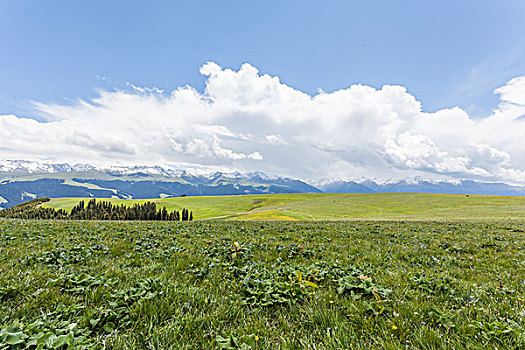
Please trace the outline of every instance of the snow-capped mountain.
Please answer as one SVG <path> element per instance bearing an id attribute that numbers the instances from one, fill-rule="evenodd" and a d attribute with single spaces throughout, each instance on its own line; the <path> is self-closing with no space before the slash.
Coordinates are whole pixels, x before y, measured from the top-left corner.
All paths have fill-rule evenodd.
<path id="1" fill-rule="evenodd" d="M 87 164 L 48 163 L 17 160 L 0 161 L 0 207 L 10 207 L 34 197 L 90 197 L 107 198 L 111 197 L 128 198 L 153 198 L 186 195 L 228 195 L 284 193 L 395 193 L 401 192 L 500 195 L 525 196 L 525 188 L 501 183 L 488 183 L 469 180 L 451 181 L 432 181 L 416 178 L 380 183 L 367 179 L 352 181 L 328 181 L 316 187 L 300 180 L 257 172 L 242 173 L 238 172 L 214 172 L 205 174 L 189 169 L 184 170 L 158 166 L 123 166 L 97 167 Z"/>
<path id="2" fill-rule="evenodd" d="M 93 197 L 106 198 L 110 197 L 129 198 L 153 198 L 186 195 L 226 195 L 249 194 L 290 193 L 321 192 L 320 190 L 302 181 L 258 172 L 246 173 L 234 172 L 230 173 L 220 172 L 201 174 L 191 170 L 183 170 L 157 166 L 112 166 L 104 168 L 84 164 L 72 166 L 64 163 L 49 163 L 11 160 L 0 162 L 0 206 L 9 207 L 25 201 L 29 197 Z"/>
<path id="3" fill-rule="evenodd" d="M 0 173 L 36 174 L 55 173 L 85 172 L 90 171 L 98 171 L 113 175 L 122 176 L 150 176 L 195 178 L 196 177 L 213 180 L 221 177 L 231 179 L 243 179 L 255 181 L 273 181 L 285 178 L 277 175 L 268 174 L 258 171 L 245 173 L 237 172 L 224 172 L 198 173 L 192 170 L 187 169 L 183 170 L 160 166 L 159 165 L 149 166 L 134 165 L 130 166 L 115 165 L 107 167 L 98 167 L 88 164 L 79 164 L 71 165 L 67 163 L 56 163 L 35 161 L 19 160 L 0 160 Z"/>
<path id="4" fill-rule="evenodd" d="M 525 196 L 525 187 L 508 185 L 504 183 L 491 183 L 479 182 L 471 180 L 443 181 L 435 181 L 425 180 L 421 178 L 406 179 L 379 184 L 371 180 L 355 181 L 337 181 L 325 183 L 319 186 L 322 191 L 328 193 L 433 193 L 456 194 L 500 195 L 504 195 Z"/>
<path id="5" fill-rule="evenodd" d="M 183 174 L 183 170 L 165 168 L 160 166 L 112 166 L 108 168 L 102 168 L 98 170 L 105 172 L 109 174 L 117 175 L 134 176 L 138 176 L 142 175 L 149 176 L 174 177 L 179 177 Z"/>
<path id="6" fill-rule="evenodd" d="M 86 164 L 78 164 L 72 165 L 65 163 L 47 163 L 31 161 L 19 160 L 6 160 L 4 161 L 0 161 L 0 172 L 17 173 L 52 173 L 75 172 L 81 172 L 90 171 L 96 169 L 92 165 Z"/>
<path id="7" fill-rule="evenodd" d="M 60 173 L 98 171 L 110 174 L 123 176 L 130 175 L 160 176 L 165 177 L 179 177 L 183 172 L 182 170 L 166 168 L 159 166 L 120 166 L 98 167 L 88 164 L 77 164 L 71 165 L 67 163 L 49 163 L 36 161 L 16 160 L 5 160 L 0 162 L 0 173 L 33 174 Z"/>

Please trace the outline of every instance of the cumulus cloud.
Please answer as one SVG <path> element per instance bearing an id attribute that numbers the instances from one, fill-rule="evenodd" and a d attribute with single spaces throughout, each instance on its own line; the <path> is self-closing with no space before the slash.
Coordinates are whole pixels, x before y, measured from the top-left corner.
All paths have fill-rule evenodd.
<path id="1" fill-rule="evenodd" d="M 35 105 L 43 121 L 9 115 L 0 115 L 0 148 L 5 158 L 54 158 L 68 161 L 177 164 L 236 170 L 259 170 L 307 179 L 372 177 L 380 180 L 416 176 L 431 178 L 470 178 L 525 183 L 525 77 L 517 77 L 494 91 L 502 99 L 493 114 L 482 119 L 473 119 L 461 108 L 450 108 L 431 113 L 424 112 L 420 102 L 403 87 L 386 85 L 378 89 L 359 84 L 341 90 L 310 95 L 281 83 L 278 77 L 260 73 L 255 67 L 245 63 L 239 70 L 225 69 L 210 61 L 199 70 L 206 78 L 205 90 L 201 92 L 190 86 L 180 87 L 168 93 L 155 88 L 137 87 L 129 82 L 129 91 L 101 91 L 97 98 L 72 105 L 60 105 L 41 103 Z"/>

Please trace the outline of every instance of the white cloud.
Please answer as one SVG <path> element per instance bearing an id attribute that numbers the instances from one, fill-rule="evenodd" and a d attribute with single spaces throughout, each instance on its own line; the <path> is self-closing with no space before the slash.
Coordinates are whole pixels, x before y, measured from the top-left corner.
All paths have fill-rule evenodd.
<path id="1" fill-rule="evenodd" d="M 265 138 L 266 142 L 267 142 L 272 145 L 288 145 L 288 143 L 283 139 L 281 135 L 266 135 Z"/>
<path id="2" fill-rule="evenodd" d="M 483 119 L 473 119 L 463 110 L 457 107 L 430 113 L 423 112 L 421 103 L 403 87 L 386 85 L 378 89 L 358 84 L 330 93 L 321 91 L 312 96 L 281 83 L 278 77 L 260 74 L 255 67 L 245 63 L 238 71 L 223 68 L 211 62 L 202 66 L 200 71 L 206 78 L 206 88 L 202 93 L 189 86 L 180 87 L 169 94 L 155 88 L 138 87 L 130 83 L 130 91 L 101 92 L 97 98 L 72 105 L 35 104 L 39 114 L 45 116 L 44 122 L 10 115 L 0 115 L 0 148 L 4 158 L 53 158 L 77 162 L 104 163 L 149 163 L 180 164 L 241 170 L 259 170 L 307 179 L 372 177 L 379 179 L 419 176 L 431 178 L 475 178 L 525 183 L 525 77 L 515 78 L 494 92 L 501 97 L 501 102 L 493 114 Z"/>
<path id="3" fill-rule="evenodd" d="M 500 95 L 501 100 L 515 104 L 525 106 L 525 76 L 521 76 L 523 77 L 518 77 L 511 80 L 504 86 L 499 88 L 495 90 L 495 94 L 496 93 Z"/>
<path id="4" fill-rule="evenodd" d="M 220 136 L 235 137 L 235 134 L 234 134 L 226 127 L 222 125 L 206 125 L 196 124 L 190 126 L 195 132 L 208 135 L 215 135 Z"/>

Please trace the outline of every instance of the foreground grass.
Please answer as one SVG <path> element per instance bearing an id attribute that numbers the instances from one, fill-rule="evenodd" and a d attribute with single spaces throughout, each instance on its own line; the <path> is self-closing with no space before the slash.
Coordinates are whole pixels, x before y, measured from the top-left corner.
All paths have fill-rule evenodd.
<path id="1" fill-rule="evenodd" d="M 465 223 L 411 222 L 264 222 L 251 223 L 229 222 L 158 223 L 132 222 L 76 222 L 0 220 L 0 349 L 24 348 L 30 344 L 39 344 L 44 348 L 69 348 L 175 349 L 359 349 L 382 348 L 452 349 L 525 348 L 525 224 L 516 222 Z"/>
<path id="2" fill-rule="evenodd" d="M 344 219 L 405 220 L 468 219 L 480 220 L 509 219 L 525 219 L 525 197 L 446 195 L 440 194 L 393 193 L 389 194 L 282 194 L 260 195 L 183 197 L 148 200 L 132 200 L 110 199 L 114 204 L 131 205 L 153 200 L 159 206 L 165 206 L 169 211 L 187 208 L 193 211 L 197 219 L 219 218 L 227 220 L 278 220 L 339 220 Z M 69 210 L 81 200 L 80 198 L 55 198 L 43 206 Z"/>

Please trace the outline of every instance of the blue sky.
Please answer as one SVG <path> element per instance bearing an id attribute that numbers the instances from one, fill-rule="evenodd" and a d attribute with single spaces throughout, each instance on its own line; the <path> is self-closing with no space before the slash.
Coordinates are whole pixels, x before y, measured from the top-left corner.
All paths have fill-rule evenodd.
<path id="1" fill-rule="evenodd" d="M 418 176 L 430 179 L 477 179 L 525 184 L 525 1 L 183 1 L 0 1 L 0 158 L 99 163 L 148 163 L 213 170 L 263 171 L 310 180 L 374 178 L 378 181 Z"/>
<path id="2" fill-rule="evenodd" d="M 492 91 L 514 76 L 525 74 L 525 1 L 267 1 L 263 2 L 227 1 L 4 1 L 0 2 L 0 81 L 0 112 L 31 115 L 28 101 L 54 102 L 95 96 L 97 88 L 109 89 L 123 87 L 125 82 L 168 89 L 187 84 L 202 88 L 204 81 L 197 69 L 210 59 L 225 67 L 237 68 L 248 61 L 262 72 L 279 76 L 284 83 L 309 93 L 315 93 L 319 88 L 330 91 L 361 83 L 377 87 L 387 84 L 402 84 L 422 102 L 425 110 L 432 111 L 445 107 L 461 106 L 475 116 L 486 116 L 498 102 Z"/>

